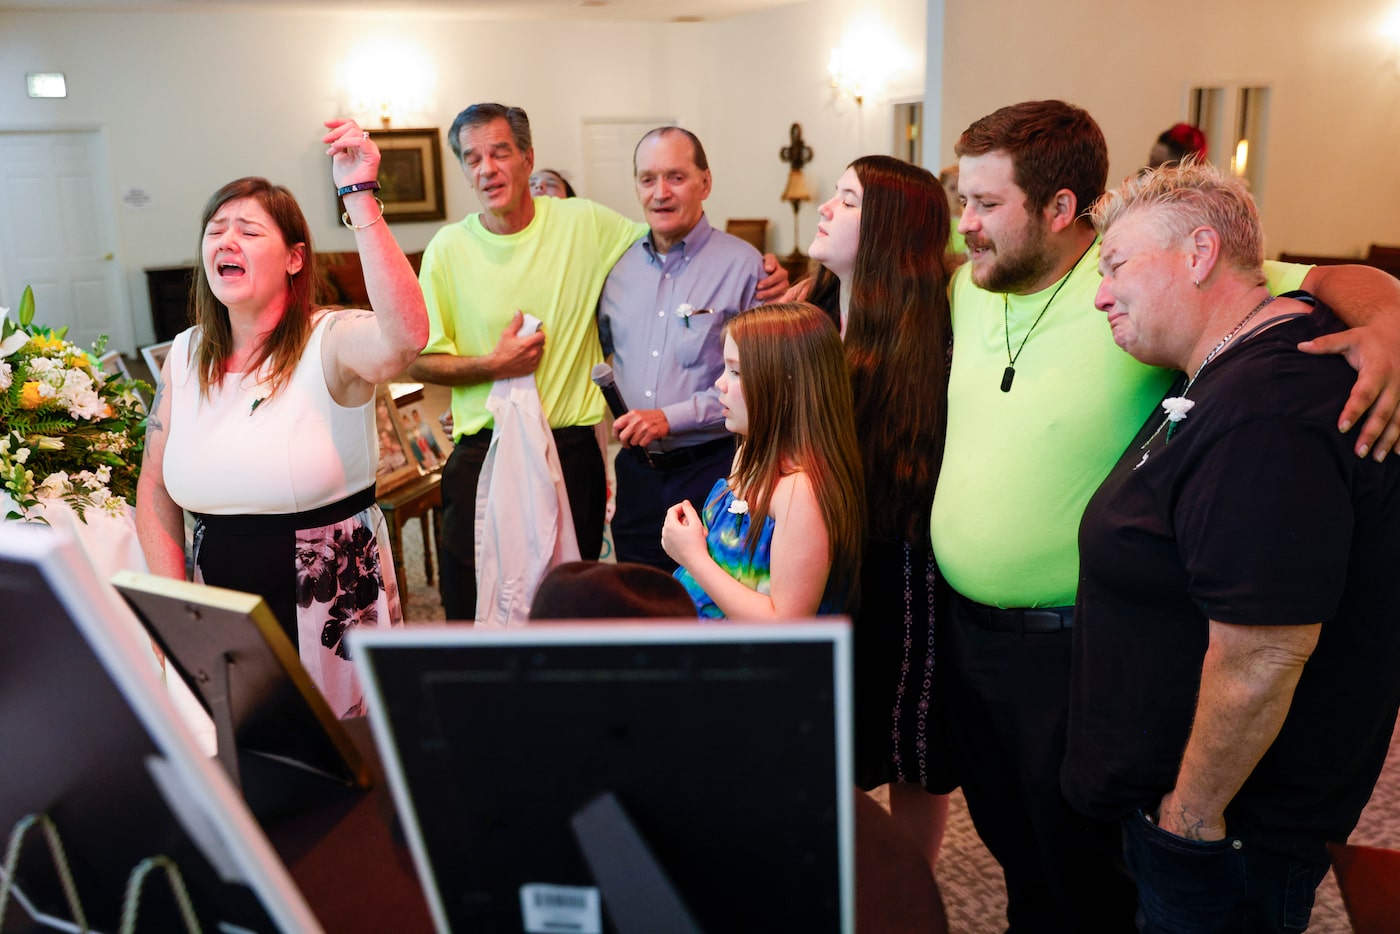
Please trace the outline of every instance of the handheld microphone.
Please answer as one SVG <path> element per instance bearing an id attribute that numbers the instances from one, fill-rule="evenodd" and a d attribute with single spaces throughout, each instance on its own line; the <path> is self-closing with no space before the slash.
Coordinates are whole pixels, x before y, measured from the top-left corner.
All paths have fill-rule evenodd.
<path id="1" fill-rule="evenodd" d="M 614 419 L 618 418 L 627 413 L 629 409 L 616 385 L 615 379 L 612 367 L 604 362 L 593 366 L 591 373 L 591 378 L 601 391 Z"/>
<path id="2" fill-rule="evenodd" d="M 605 362 L 594 365 L 591 372 L 591 379 L 600 390 L 614 418 L 618 419 L 630 410 L 616 385 L 612 367 Z M 637 458 L 649 466 L 653 466 L 650 454 L 644 447 L 632 445 L 630 449 Z"/>

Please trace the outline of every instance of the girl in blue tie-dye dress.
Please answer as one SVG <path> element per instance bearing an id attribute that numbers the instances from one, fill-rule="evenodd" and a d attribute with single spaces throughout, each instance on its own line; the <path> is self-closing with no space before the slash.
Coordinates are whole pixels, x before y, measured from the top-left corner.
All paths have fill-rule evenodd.
<path id="1" fill-rule="evenodd" d="M 839 333 L 824 313 L 809 304 L 768 305 L 735 317 L 726 328 L 723 371 L 715 385 L 725 412 L 725 427 L 742 437 L 730 476 L 716 484 L 700 514 L 688 500 L 669 509 L 662 533 L 663 548 L 680 566 L 675 575 L 692 595 L 700 617 L 779 620 L 843 612 L 857 578 L 864 525 L 863 488 L 853 420 L 850 384 Z"/>

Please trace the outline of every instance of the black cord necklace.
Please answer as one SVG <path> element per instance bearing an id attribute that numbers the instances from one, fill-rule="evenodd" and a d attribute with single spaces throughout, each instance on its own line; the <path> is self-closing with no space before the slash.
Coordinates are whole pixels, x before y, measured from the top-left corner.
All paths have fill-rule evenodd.
<path id="1" fill-rule="evenodd" d="M 1015 364 L 1022 352 L 1031 334 L 1080 263 L 1093 245 L 1092 241 L 1072 267 L 1060 281 L 1027 332 L 1013 357 L 1011 349 L 1009 331 L 1009 296 L 1003 292 L 1004 310 L 1004 330 L 1008 360 L 1008 364 L 1004 371 L 1000 386 L 1001 392 L 1009 392 L 1015 376 Z"/>

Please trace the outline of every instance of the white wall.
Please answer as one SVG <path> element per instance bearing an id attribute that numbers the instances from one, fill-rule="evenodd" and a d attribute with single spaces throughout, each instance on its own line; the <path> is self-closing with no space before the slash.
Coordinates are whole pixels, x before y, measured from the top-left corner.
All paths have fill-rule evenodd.
<path id="1" fill-rule="evenodd" d="M 799 214 L 799 244 L 804 253 L 816 231 L 816 205 L 828 198 L 845 167 L 859 155 L 893 152 L 892 99 L 920 98 L 924 92 L 924 0 L 870 0 L 858 7 L 836 0 L 813 0 L 715 24 L 708 29 L 698 123 L 693 127 L 705 143 L 715 177 L 715 192 L 708 203 L 711 219 L 733 216 L 770 218 L 769 250 L 782 255 L 794 249 L 792 208 L 780 200 L 790 168 L 779 158 L 779 150 L 788 145 L 790 124 L 798 122 L 815 158 L 802 170 L 817 201 L 802 205 Z M 831 51 L 847 33 L 869 19 L 878 22 L 891 41 L 891 62 L 898 65 L 885 86 L 857 108 L 852 100 L 835 101 L 826 68 Z"/>
<path id="2" fill-rule="evenodd" d="M 193 261 L 197 243 L 199 214 L 206 198 L 224 182 L 242 175 L 261 174 L 287 185 L 298 195 L 320 251 L 353 248 L 352 235 L 338 226 L 328 161 L 319 142 L 322 119 L 350 113 L 343 71 L 365 37 L 406 42 L 432 64 L 436 79 L 421 112 L 398 119 L 395 126 L 447 125 L 465 103 L 500 98 L 538 113 L 535 145 L 551 162 L 578 163 L 577 116 L 594 113 L 600 100 L 617 113 L 652 113 L 665 98 L 664 83 L 637 79 L 637 70 L 658 66 L 657 27 L 621 25 L 504 24 L 347 14 L 90 14 L 0 13 L 0 129 L 105 128 L 115 201 L 120 192 L 139 187 L 151 197 L 145 208 L 118 206 L 118 259 L 124 266 L 138 343 L 152 338 L 143 267 Z M 30 101 L 25 95 L 23 74 L 35 70 L 66 72 L 70 97 L 56 101 Z M 445 149 L 448 216 L 461 217 L 475 202 Z M 438 223 L 396 224 L 396 233 L 406 250 L 422 249 Z M 526 61 L 563 63 L 547 69 Z"/>
<path id="3" fill-rule="evenodd" d="M 704 139 L 717 183 L 707 211 L 717 225 L 729 217 L 771 217 L 770 250 L 792 250 L 791 209 L 780 200 L 788 169 L 777 157 L 793 121 L 801 122 L 817 160 L 806 170 L 815 193 L 829 192 L 844 165 L 860 153 L 891 149 L 890 94 L 919 96 L 923 89 L 924 0 L 872 0 L 863 13 L 883 17 L 909 60 L 888 89 L 858 111 L 850 101 L 835 105 L 826 79 L 827 58 L 853 16 L 836 0 L 809 1 L 713 24 L 486 23 L 439 16 L 279 13 L 83 13 L 0 12 L 0 130 L 103 129 L 119 233 L 116 255 L 123 268 L 137 343 L 153 339 L 143 268 L 194 261 L 202 203 L 222 183 L 243 175 L 262 174 L 293 189 L 307 213 L 318 250 L 352 249 L 352 235 L 339 227 L 320 125 L 327 116 L 355 115 L 373 129 L 375 113 L 352 113 L 345 77 L 370 43 L 399 44 L 430 67 L 432 84 L 418 112 L 397 115 L 394 126 L 447 126 L 463 105 L 493 99 L 524 107 L 530 113 L 538 163 L 582 173 L 581 121 L 585 118 L 633 118 L 672 114 Z M 30 71 L 65 71 L 70 97 L 54 101 L 27 99 L 22 75 Z M 453 220 L 477 208 L 475 200 L 444 147 L 448 218 Z M 406 251 L 422 249 L 438 223 L 396 224 L 395 232 Z M 140 209 L 120 203 L 122 191 L 144 189 L 151 201 Z M 803 249 L 815 231 L 814 205 L 802 206 Z M 0 306 L 18 297 L 0 295 Z"/>
<path id="4" fill-rule="evenodd" d="M 1265 217 L 1271 250 L 1358 255 L 1370 242 L 1400 243 L 1400 51 L 1382 44 L 1376 29 L 1398 0 L 1350 0 L 1326 6 L 1310 0 L 1239 0 L 1187 15 L 1146 0 L 1078 0 L 1073 5 L 996 0 L 871 0 L 859 7 L 836 0 L 807 0 L 745 17 L 703 24 L 482 23 L 447 17 L 367 14 L 0 12 L 0 130 L 101 129 L 106 142 L 129 302 L 138 343 L 152 336 L 142 267 L 193 260 L 202 201 L 221 183 L 243 174 L 266 174 L 297 192 L 321 249 L 349 249 L 352 237 L 336 225 L 327 167 L 318 142 L 321 119 L 350 112 L 344 72 L 369 43 L 401 43 L 429 66 L 433 81 L 419 112 L 397 115 L 395 126 L 447 125 L 465 103 L 496 98 L 530 111 L 539 162 L 582 173 L 581 119 L 674 116 L 705 140 L 717 183 L 708 207 L 711 219 L 768 216 L 771 251 L 792 250 L 792 211 L 778 199 L 788 170 L 777 156 L 796 120 L 816 155 L 806 172 L 815 193 L 824 198 L 845 165 L 858 154 L 892 151 L 890 99 L 929 96 L 925 164 L 935 168 L 950 159 L 953 142 L 969 122 L 1008 102 L 1059 96 L 1087 107 L 1101 121 L 1114 157 L 1111 180 L 1137 168 L 1158 131 L 1183 116 L 1186 86 L 1251 81 L 1273 86 Z M 888 86 L 859 108 L 831 96 L 825 69 L 829 53 L 849 29 L 870 16 L 880 21 L 902 63 Z M 23 73 L 37 70 L 66 72 L 71 96 L 58 102 L 26 98 Z M 445 150 L 448 215 L 455 219 L 476 206 Z M 422 249 L 436 223 L 395 225 L 405 249 Z M 805 248 L 815 228 L 815 205 L 801 208 L 799 243 Z M 143 209 L 120 204 L 120 192 L 142 188 L 152 199 Z M 925 77 L 924 42 L 935 43 L 934 69 Z"/>
<path id="5" fill-rule="evenodd" d="M 946 0 L 942 135 L 949 150 L 967 124 L 1005 104 L 1028 99 L 1063 98 L 1086 108 L 1103 127 L 1112 156 L 1110 183 L 1138 169 L 1158 133 L 1185 116 L 1187 86 L 1256 83 L 1273 87 L 1263 210 L 1268 250 L 1360 256 L 1371 242 L 1400 244 L 1400 47 L 1383 43 L 1377 27 L 1400 7 L 1395 0 L 1347 0 L 1326 4 L 1310 0 L 1237 0 L 1200 7 L 1165 5 L 1155 0 L 1078 0 L 1073 4 L 1029 4 L 1016 0 Z"/>

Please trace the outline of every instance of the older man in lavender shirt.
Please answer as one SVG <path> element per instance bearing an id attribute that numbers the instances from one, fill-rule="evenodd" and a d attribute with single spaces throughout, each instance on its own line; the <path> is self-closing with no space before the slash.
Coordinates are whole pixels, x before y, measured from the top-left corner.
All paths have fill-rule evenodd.
<path id="1" fill-rule="evenodd" d="M 669 571 L 676 567 L 660 546 L 660 531 L 667 508 L 687 498 L 699 505 L 715 482 L 730 470 L 736 442 L 726 429 L 714 385 L 722 367 L 722 333 L 726 320 L 758 302 L 759 292 L 781 294 L 764 276 L 764 259 L 752 246 L 709 225 L 702 208 L 713 183 L 703 147 L 694 134 L 677 127 L 660 127 L 644 135 L 633 155 L 636 187 L 651 233 L 631 246 L 610 272 L 599 302 L 599 325 L 605 353 L 610 353 L 619 390 L 632 410 L 613 423 L 616 435 L 628 449 L 616 458 L 616 510 L 611 524 L 618 560 L 648 564 Z"/>

